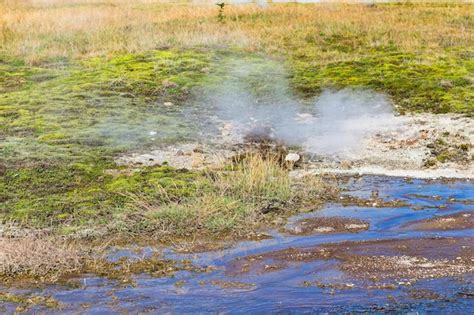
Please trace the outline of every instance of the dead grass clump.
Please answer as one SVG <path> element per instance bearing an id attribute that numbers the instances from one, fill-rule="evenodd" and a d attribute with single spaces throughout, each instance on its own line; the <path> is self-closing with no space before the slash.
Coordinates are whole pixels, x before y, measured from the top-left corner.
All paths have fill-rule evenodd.
<path id="1" fill-rule="evenodd" d="M 35 278 L 43 278 L 47 277 L 51 280 L 58 279 L 61 275 L 74 273 L 80 270 L 84 262 L 85 256 L 77 247 L 70 243 L 60 242 L 47 238 L 42 239 L 35 237 L 26 237 L 17 239 L 11 238 L 0 238 L 0 278 L 16 277 Z"/>
<path id="2" fill-rule="evenodd" d="M 117 281 L 122 285 L 130 285 L 134 283 L 134 275 L 146 273 L 153 277 L 169 276 L 179 270 L 198 272 L 207 271 L 195 267 L 188 261 L 176 261 L 162 258 L 156 250 L 150 255 L 130 255 L 114 261 L 107 258 L 106 246 L 90 246 L 68 242 L 60 239 L 33 237 L 25 237 L 23 238 L 0 238 L 0 281 L 4 285 L 10 285 L 19 286 L 33 284 L 48 284 L 60 282 L 75 285 L 74 279 L 70 280 L 72 276 L 83 274 L 91 274 Z M 12 301 L 12 296 L 0 295 L 0 300 Z M 39 299 L 35 304 L 43 303 Z"/>
<path id="3" fill-rule="evenodd" d="M 257 154 L 249 154 L 243 159 L 241 164 L 234 167 L 233 171 L 220 173 L 217 177 L 216 184 L 221 194 L 232 196 L 240 200 L 254 201 L 258 202 L 268 200 L 279 200 L 284 201 L 290 199 L 292 194 L 291 187 L 291 182 L 286 169 L 280 164 L 279 157 L 269 154 L 264 155 L 256 153 Z"/>

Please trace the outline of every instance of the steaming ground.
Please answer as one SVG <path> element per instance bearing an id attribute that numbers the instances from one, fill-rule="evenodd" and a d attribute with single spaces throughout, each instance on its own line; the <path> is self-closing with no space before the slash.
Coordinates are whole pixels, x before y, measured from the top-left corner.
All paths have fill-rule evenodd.
<path id="1" fill-rule="evenodd" d="M 421 114 L 409 116 L 398 116 L 386 95 L 364 90 L 325 90 L 316 98 L 309 100 L 297 99 L 290 91 L 287 72 L 278 62 L 269 60 L 254 60 L 230 59 L 223 62 L 221 73 L 217 73 L 207 91 L 196 97 L 194 104 L 182 110 L 183 117 L 193 117 L 193 124 L 198 126 L 193 142 L 158 148 L 149 152 L 132 153 L 118 158 L 118 164 L 133 164 L 152 165 L 166 163 L 176 167 L 193 169 L 218 166 L 238 151 L 239 145 L 251 138 L 283 144 L 305 157 L 305 172 L 329 172 L 357 174 L 382 174 L 398 176 L 427 177 L 453 177 L 474 178 L 471 150 L 474 131 L 472 119 L 451 114 L 444 115 Z"/>

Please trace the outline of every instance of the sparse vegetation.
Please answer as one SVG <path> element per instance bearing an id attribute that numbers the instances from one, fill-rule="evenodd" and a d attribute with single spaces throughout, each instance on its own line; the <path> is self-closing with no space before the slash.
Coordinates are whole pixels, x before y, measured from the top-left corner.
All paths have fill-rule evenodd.
<path id="1" fill-rule="evenodd" d="M 449 133 L 445 135 L 441 135 L 431 143 L 427 146 L 430 150 L 431 156 L 425 162 L 425 166 L 430 167 L 437 165 L 439 163 L 458 162 L 465 163 L 469 163 L 473 158 L 469 152 L 471 145 L 466 138 L 461 136 L 457 135 L 448 139 L 447 137 Z"/>
<path id="2" fill-rule="evenodd" d="M 0 292 L 0 302 L 18 304 L 17 308 L 15 309 L 15 313 L 20 313 L 25 312 L 29 310 L 36 305 L 42 305 L 50 309 L 61 309 L 62 304 L 53 298 L 49 296 L 35 295 L 28 295 L 14 294 L 6 292 Z"/>

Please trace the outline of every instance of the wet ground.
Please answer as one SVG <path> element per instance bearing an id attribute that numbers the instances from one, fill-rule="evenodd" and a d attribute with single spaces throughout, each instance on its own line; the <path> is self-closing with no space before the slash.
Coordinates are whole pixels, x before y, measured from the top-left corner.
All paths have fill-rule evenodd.
<path id="1" fill-rule="evenodd" d="M 172 277 L 156 278 L 137 276 L 135 285 L 124 286 L 116 282 L 92 276 L 81 277 L 77 289 L 54 286 L 38 289 L 8 289 L 9 293 L 51 296 L 64 306 L 60 311 L 40 306 L 31 307 L 28 312 L 44 311 L 48 313 L 71 311 L 89 314 L 126 312 L 137 313 L 187 312 L 211 313 L 218 312 L 247 313 L 276 312 L 286 313 L 301 312 L 419 312 L 456 313 L 474 311 L 474 231 L 472 224 L 474 185 L 468 181 L 408 180 L 397 178 L 367 176 L 342 180 L 342 185 L 347 189 L 340 204 L 329 204 L 322 210 L 292 218 L 284 229 L 269 232 L 273 238 L 257 241 L 242 242 L 233 248 L 193 254 L 179 254 L 169 250 L 164 254 L 170 258 L 191 260 L 196 266 L 209 267 L 207 272 L 180 271 Z M 0 313 L 13 313 L 18 304 L 0 302 Z M 127 254 L 123 249 L 115 253 L 114 257 Z"/>

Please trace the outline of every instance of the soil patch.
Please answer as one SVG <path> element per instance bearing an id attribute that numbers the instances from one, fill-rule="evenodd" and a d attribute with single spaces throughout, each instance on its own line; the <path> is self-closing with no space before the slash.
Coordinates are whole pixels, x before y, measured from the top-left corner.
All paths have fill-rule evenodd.
<path id="1" fill-rule="evenodd" d="M 351 241 L 333 244 L 327 244 L 309 248 L 290 248 L 278 251 L 244 257 L 237 259 L 227 266 L 226 274 L 235 275 L 247 273 L 264 273 L 286 268 L 292 265 L 317 260 L 337 260 L 336 267 L 356 279 L 378 282 L 391 280 L 400 284 L 410 284 L 416 280 L 460 276 L 474 273 L 474 250 L 472 246 L 473 238 L 424 238 L 422 239 L 383 240 L 356 242 Z"/>
<path id="2" fill-rule="evenodd" d="M 451 214 L 423 220 L 408 223 L 402 227 L 403 230 L 449 230 L 474 229 L 474 216 L 472 212 L 460 212 L 462 213 Z"/>
<path id="3" fill-rule="evenodd" d="M 169 165 L 175 168 L 182 169 L 193 169 L 214 168 L 221 167 L 230 158 L 236 154 L 232 150 L 213 147 L 196 143 L 189 143 L 170 146 L 144 153 L 132 153 L 127 155 L 123 155 L 116 159 L 117 165 L 124 165 L 128 166 L 132 165 L 139 166 Z"/>

